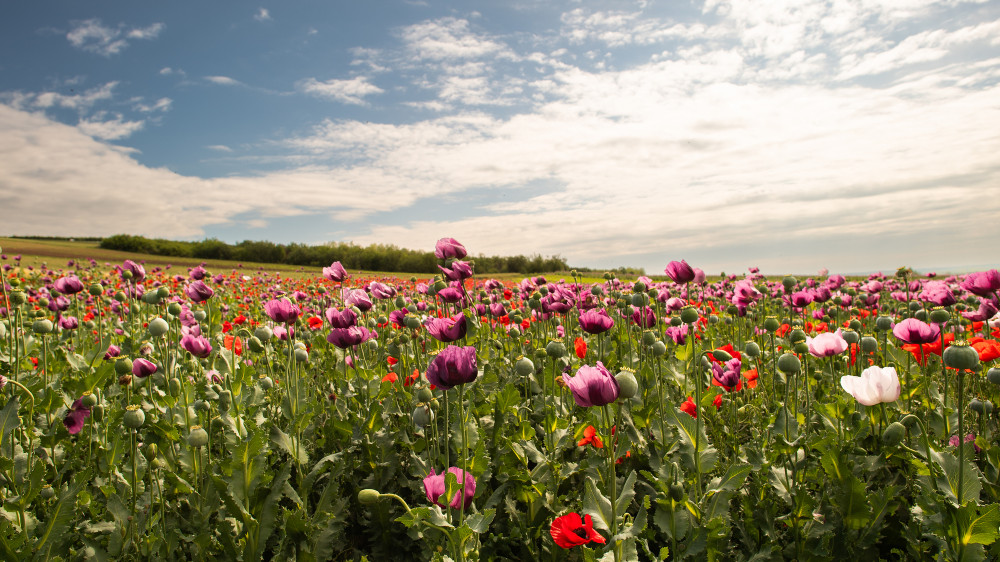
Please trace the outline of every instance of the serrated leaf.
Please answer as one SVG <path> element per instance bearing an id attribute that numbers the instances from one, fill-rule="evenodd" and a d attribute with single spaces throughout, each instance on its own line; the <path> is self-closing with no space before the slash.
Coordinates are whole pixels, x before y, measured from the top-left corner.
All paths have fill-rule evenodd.
<path id="1" fill-rule="evenodd" d="M 980 507 L 969 523 L 965 527 L 965 532 L 962 537 L 962 545 L 975 544 L 989 545 L 996 541 L 1000 532 L 1000 507 L 995 503 Z M 968 506 L 964 509 L 972 508 L 974 506 Z"/>
<path id="2" fill-rule="evenodd" d="M 20 426 L 20 420 L 18 415 L 19 403 L 19 399 L 16 394 L 8 400 L 0 414 L 0 450 L 6 451 L 7 449 L 10 433 L 15 429 Z"/>
<path id="3" fill-rule="evenodd" d="M 35 545 L 34 549 L 41 557 L 47 544 L 57 544 L 61 538 L 69 529 L 75 511 L 76 497 L 89 480 L 89 472 L 77 473 L 77 475 L 67 489 L 61 493 L 44 530 Z"/>
<path id="4" fill-rule="evenodd" d="M 485 533 L 488 529 L 494 518 L 496 513 L 494 509 L 488 509 L 472 515 L 466 518 L 466 525 L 474 532 L 478 534 Z"/>
<path id="5" fill-rule="evenodd" d="M 308 454 L 304 447 L 299 446 L 298 440 L 294 437 L 288 435 L 275 425 L 272 425 L 270 429 L 270 439 L 272 443 L 280 448 L 290 455 L 298 464 L 309 464 Z"/>
<path id="6" fill-rule="evenodd" d="M 610 530 L 612 518 L 612 508 L 610 500 L 601 493 L 597 488 L 592 478 L 587 477 L 585 481 L 585 489 L 584 500 L 582 508 L 583 513 L 591 515 L 595 527 L 604 530 Z"/>
<path id="7" fill-rule="evenodd" d="M 979 473 L 967 459 L 962 469 L 962 489 L 959 491 L 959 462 L 957 457 L 949 452 L 930 451 L 932 458 L 940 467 L 945 474 L 937 478 L 939 488 L 944 492 L 946 497 L 960 506 L 977 501 L 982 489 L 982 485 L 979 478 Z"/>
<path id="8" fill-rule="evenodd" d="M 616 513 L 620 514 L 625 513 L 625 511 L 635 495 L 634 487 L 636 480 L 636 471 L 631 471 L 623 485 L 615 505 Z"/>
<path id="9" fill-rule="evenodd" d="M 742 487 L 752 468 L 750 464 L 735 464 L 729 468 L 724 476 L 711 482 L 706 492 L 734 491 Z"/>

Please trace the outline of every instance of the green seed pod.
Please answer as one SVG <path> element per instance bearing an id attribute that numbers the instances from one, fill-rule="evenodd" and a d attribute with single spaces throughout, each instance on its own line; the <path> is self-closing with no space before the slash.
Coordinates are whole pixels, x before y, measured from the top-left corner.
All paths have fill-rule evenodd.
<path id="1" fill-rule="evenodd" d="M 380 494 L 377 490 L 371 489 L 362 489 L 358 494 L 358 501 L 363 505 L 372 505 L 378 502 L 380 498 Z"/>
<path id="2" fill-rule="evenodd" d="M 636 281 L 632 287 L 633 293 L 641 293 L 646 292 L 647 288 L 644 282 L 640 281 Z"/>
<path id="3" fill-rule="evenodd" d="M 421 324 L 419 318 L 412 316 L 407 316 L 405 319 L 406 327 L 412 330 L 416 330 L 420 328 Z"/>
<path id="4" fill-rule="evenodd" d="M 794 344 L 793 349 L 797 354 L 804 354 L 809 353 L 809 346 L 805 341 L 801 341 Z"/>
<path id="5" fill-rule="evenodd" d="M 401 309 L 405 307 L 406 303 L 405 298 L 401 295 L 397 295 L 395 298 L 394 303 L 397 309 Z"/>
<path id="6" fill-rule="evenodd" d="M 792 343 L 802 342 L 806 340 L 806 335 L 804 331 L 799 328 L 794 328 L 789 334 L 789 341 Z"/>
<path id="7" fill-rule="evenodd" d="M 892 329 L 892 325 L 893 323 L 891 318 L 886 316 L 881 316 L 876 319 L 876 323 L 875 323 L 877 331 L 887 331 Z"/>
<path id="8" fill-rule="evenodd" d="M 50 334 L 53 330 L 53 324 L 50 320 L 46 319 L 41 319 L 33 322 L 32 327 L 33 332 L 37 334 Z"/>
<path id="9" fill-rule="evenodd" d="M 565 346 L 561 340 L 556 339 L 551 341 L 546 345 L 545 352 L 548 356 L 555 359 L 566 355 L 567 351 Z"/>
<path id="10" fill-rule="evenodd" d="M 644 346 L 650 346 L 657 341 L 656 338 L 656 334 L 651 330 L 645 330 L 642 335 L 642 342 Z"/>
<path id="11" fill-rule="evenodd" d="M 783 278 L 782 283 L 785 292 L 790 292 L 794 289 L 798 282 L 797 278 L 793 276 L 787 276 Z"/>
<path id="12" fill-rule="evenodd" d="M 683 486 L 679 483 L 674 483 L 669 486 L 669 494 L 671 499 L 675 502 L 680 502 L 684 498 L 685 492 Z"/>
<path id="13" fill-rule="evenodd" d="M 515 364 L 515 371 L 519 376 L 524 377 L 530 374 L 534 373 L 535 369 L 534 365 L 530 359 L 526 357 L 519 357 Z"/>
<path id="14" fill-rule="evenodd" d="M 9 297 L 11 304 L 15 306 L 21 306 L 27 302 L 27 298 L 24 292 L 20 290 L 15 290 L 11 292 Z"/>
<path id="15" fill-rule="evenodd" d="M 105 408 L 103 404 L 96 404 L 91 410 L 91 414 L 95 422 L 102 422 L 104 418 Z"/>
<path id="16" fill-rule="evenodd" d="M 404 345 L 410 342 L 410 337 L 405 333 L 400 333 L 397 339 L 399 344 L 400 345 Z"/>
<path id="17" fill-rule="evenodd" d="M 913 317 L 924 322 L 926 322 L 928 318 L 928 314 L 926 310 L 920 309 L 914 313 Z"/>
<path id="18" fill-rule="evenodd" d="M 39 306 L 43 308 L 47 307 L 50 303 L 49 299 L 45 297 L 40 297 L 37 302 Z"/>
<path id="19" fill-rule="evenodd" d="M 303 349 L 295 349 L 294 354 L 295 360 L 300 363 L 305 363 L 309 361 L 309 355 L 307 351 Z"/>
<path id="20" fill-rule="evenodd" d="M 406 310 L 411 314 L 416 314 L 419 310 L 415 304 L 411 304 L 406 306 Z"/>
<path id="21" fill-rule="evenodd" d="M 667 351 L 667 348 L 664 342 L 660 341 L 655 341 L 651 347 L 651 351 L 655 357 L 661 357 L 665 355 Z"/>
<path id="22" fill-rule="evenodd" d="M 44 484 L 39 492 L 40 496 L 44 499 L 51 499 L 55 496 L 55 492 L 50 484 Z"/>
<path id="23" fill-rule="evenodd" d="M 619 397 L 626 400 L 630 399 L 638 393 L 638 383 L 634 374 L 631 370 L 622 370 L 614 376 L 619 386 Z"/>
<path id="24" fill-rule="evenodd" d="M 98 283 L 94 283 L 89 286 L 88 291 L 91 296 L 100 296 L 105 291 L 102 285 Z"/>
<path id="25" fill-rule="evenodd" d="M 272 389 L 274 385 L 273 380 L 268 376 L 263 374 L 259 376 L 259 381 L 258 381 L 260 385 L 263 390 L 268 391 Z"/>
<path id="26" fill-rule="evenodd" d="M 232 403 L 232 393 L 228 390 L 223 390 L 217 394 L 219 395 L 218 402 L 219 410 L 224 413 L 224 412 L 228 412 Z"/>
<path id="27" fill-rule="evenodd" d="M 948 348 L 944 350 L 943 359 L 946 366 L 961 370 L 971 370 L 976 369 L 979 365 L 979 359 L 978 352 L 964 341 L 955 341 Z"/>
<path id="28" fill-rule="evenodd" d="M 899 422 L 893 422 L 885 429 L 882 435 L 882 440 L 885 445 L 889 447 L 894 447 L 899 445 L 905 436 L 906 428 Z"/>
<path id="29" fill-rule="evenodd" d="M 208 434 L 206 430 L 199 425 L 193 425 L 187 438 L 187 442 L 191 447 L 198 448 L 205 446 L 208 441 Z"/>
<path id="30" fill-rule="evenodd" d="M 196 321 L 200 322 L 204 322 L 208 315 L 204 312 L 206 311 L 199 310 L 194 312 L 194 317 Z"/>
<path id="31" fill-rule="evenodd" d="M 878 343 L 875 337 L 869 336 L 863 336 L 860 341 L 861 350 L 867 353 L 874 353 L 878 351 Z"/>
<path id="32" fill-rule="evenodd" d="M 761 350 L 757 343 L 752 341 L 748 341 L 745 345 L 744 352 L 748 357 L 753 358 L 760 356 Z"/>
<path id="33" fill-rule="evenodd" d="M 779 357 L 777 361 L 777 365 L 780 370 L 785 373 L 798 373 L 801 369 L 801 362 L 795 354 L 789 353 L 785 353 Z"/>
<path id="34" fill-rule="evenodd" d="M 773 333 L 780 328 L 780 323 L 776 317 L 772 316 L 768 316 L 763 322 L 763 326 L 766 331 Z"/>
<path id="35" fill-rule="evenodd" d="M 988 416 L 992 414 L 994 409 L 994 404 L 989 400 L 985 400 L 983 403 L 983 413 Z"/>
<path id="36" fill-rule="evenodd" d="M 148 330 L 153 337 L 160 337 L 166 334 L 169 329 L 169 325 L 166 320 L 160 317 L 157 317 L 149 323 Z"/>
<path id="37" fill-rule="evenodd" d="M 143 294 L 140 299 L 143 303 L 151 305 L 156 305 L 159 301 L 159 297 L 155 291 L 151 291 Z"/>
<path id="38" fill-rule="evenodd" d="M 538 349 L 534 350 L 535 360 L 542 362 L 546 360 L 547 356 L 547 353 L 545 349 Z"/>
<path id="39" fill-rule="evenodd" d="M 123 418 L 123 422 L 126 428 L 135 430 L 143 426 L 145 421 L 145 414 L 139 405 L 129 405 L 127 408 Z"/>
<path id="40" fill-rule="evenodd" d="M 225 424 L 220 416 L 216 416 L 211 419 L 210 426 L 211 430 L 215 432 L 222 432 L 225 428 Z"/>
<path id="41" fill-rule="evenodd" d="M 984 412 L 984 403 L 978 398 L 972 398 L 969 402 L 969 406 L 970 410 L 978 414 L 982 415 Z"/>
<path id="42" fill-rule="evenodd" d="M 1000 385 L 1000 368 L 993 367 L 988 370 L 986 376 L 987 380 L 992 384 L 996 385 Z"/>
<path id="43" fill-rule="evenodd" d="M 116 361 L 115 366 L 115 370 L 116 374 L 120 375 L 124 375 L 132 373 L 132 367 L 133 367 L 131 359 L 124 357 L 119 357 Z"/>
<path id="44" fill-rule="evenodd" d="M 719 318 L 717 315 L 713 314 L 708 316 L 708 324 L 710 325 L 714 325 L 718 323 L 719 322 Z"/>
<path id="45" fill-rule="evenodd" d="M 247 341 L 248 347 L 252 352 L 256 353 L 260 353 L 264 351 L 264 346 L 260 339 L 255 336 L 251 336 Z"/>
<path id="46" fill-rule="evenodd" d="M 596 285 L 596 284 L 592 286 L 590 291 L 592 295 L 596 296 L 600 296 L 604 295 L 604 291 L 602 286 L 600 285 Z"/>
<path id="47" fill-rule="evenodd" d="M 211 405 L 204 400 L 198 399 L 193 403 L 193 407 L 196 412 L 207 412 L 211 410 Z"/>
<path id="48" fill-rule="evenodd" d="M 96 405 L 98 401 L 96 396 L 90 391 L 83 392 L 81 399 L 81 404 L 85 407 L 92 408 Z"/>
<path id="49" fill-rule="evenodd" d="M 419 403 L 430 403 L 433 399 L 433 393 L 431 389 L 427 386 L 423 386 L 417 390 L 416 394 L 416 398 Z"/>
<path id="50" fill-rule="evenodd" d="M 950 320 L 951 316 L 949 311 L 941 307 L 934 307 L 931 312 L 929 316 L 931 322 L 938 324 L 943 324 Z"/>
<path id="51" fill-rule="evenodd" d="M 860 339 L 860 335 L 856 331 L 852 330 L 847 330 L 842 333 L 842 336 L 848 344 L 855 344 L 859 343 Z"/>
<path id="52" fill-rule="evenodd" d="M 631 296 L 631 305 L 637 308 L 648 307 L 649 305 L 649 297 L 644 293 L 636 293 Z"/>
<path id="53" fill-rule="evenodd" d="M 254 332 L 254 336 L 263 343 L 267 343 L 273 336 L 273 332 L 269 327 L 265 326 L 258 326 Z"/>
<path id="54" fill-rule="evenodd" d="M 699 317 L 699 312 L 691 305 L 684 307 L 681 311 L 680 317 L 682 322 L 688 324 L 692 324 L 698 321 Z"/>
<path id="55" fill-rule="evenodd" d="M 182 386 L 180 379 L 175 377 L 170 379 L 168 383 L 168 392 L 171 396 L 176 397 L 181 394 Z"/>
<path id="56" fill-rule="evenodd" d="M 160 300 L 168 298 L 170 294 L 168 287 L 164 286 L 160 286 L 156 291 L 157 296 Z"/>
<path id="57" fill-rule="evenodd" d="M 673 327 L 681 326 L 683 323 L 682 319 L 678 316 L 674 316 L 670 318 L 670 325 Z"/>
<path id="58" fill-rule="evenodd" d="M 434 417 L 433 411 L 426 405 L 418 406 L 413 410 L 412 419 L 415 425 L 422 428 L 426 426 L 433 421 Z"/>
<path id="59" fill-rule="evenodd" d="M 126 302 L 127 298 L 126 294 L 122 291 L 117 291 L 114 295 L 114 300 L 120 303 Z"/>
<path id="60" fill-rule="evenodd" d="M 177 317 L 182 311 L 182 306 L 178 303 L 174 302 L 167 305 L 167 312 L 172 316 Z"/>

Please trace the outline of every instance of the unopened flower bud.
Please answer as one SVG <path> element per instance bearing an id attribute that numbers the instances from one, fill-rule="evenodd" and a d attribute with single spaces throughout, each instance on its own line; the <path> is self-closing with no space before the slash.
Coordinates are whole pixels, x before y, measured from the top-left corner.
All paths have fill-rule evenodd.
<path id="1" fill-rule="evenodd" d="M 885 445 L 889 447 L 894 447 L 900 444 L 905 436 L 906 428 L 899 422 L 893 422 L 885 429 L 882 435 L 882 440 Z"/>
<path id="2" fill-rule="evenodd" d="M 732 355 L 726 351 L 722 349 L 718 349 L 713 351 L 712 350 L 712 354 L 715 359 L 719 361 L 724 362 L 728 361 L 732 359 Z"/>
<path id="3" fill-rule="evenodd" d="M 263 390 L 268 391 L 272 389 L 274 385 L 273 380 L 269 376 L 265 375 L 260 375 L 258 381 L 260 385 Z"/>
<path id="4" fill-rule="evenodd" d="M 363 505 L 372 505 L 378 502 L 380 497 L 380 493 L 376 490 L 372 489 L 362 489 L 358 494 L 358 501 Z"/>

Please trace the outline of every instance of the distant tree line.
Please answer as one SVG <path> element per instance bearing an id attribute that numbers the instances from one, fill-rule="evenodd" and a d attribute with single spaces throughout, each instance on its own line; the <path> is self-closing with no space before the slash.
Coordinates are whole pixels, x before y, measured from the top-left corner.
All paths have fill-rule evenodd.
<path id="1" fill-rule="evenodd" d="M 418 251 L 385 244 L 374 244 L 363 247 L 352 243 L 332 242 L 320 245 L 293 243 L 285 245 L 267 241 L 243 241 L 234 245 L 212 238 L 194 242 L 176 241 L 121 234 L 101 239 L 100 247 L 106 249 L 166 256 L 283 264 L 319 267 L 327 266 L 338 260 L 345 268 L 372 271 L 427 273 L 438 273 L 437 260 L 432 251 Z M 471 256 L 467 259 L 475 261 L 475 271 L 480 274 L 493 273 L 545 273 L 569 270 L 566 260 L 558 256 L 544 257 L 537 254 L 530 256 Z"/>

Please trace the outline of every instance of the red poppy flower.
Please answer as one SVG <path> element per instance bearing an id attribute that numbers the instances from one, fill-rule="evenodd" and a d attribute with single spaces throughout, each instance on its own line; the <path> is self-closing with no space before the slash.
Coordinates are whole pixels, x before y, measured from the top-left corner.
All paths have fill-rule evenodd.
<path id="1" fill-rule="evenodd" d="M 598 436 L 594 426 L 591 425 L 584 429 L 583 438 L 578 441 L 578 446 L 584 446 L 591 444 L 597 448 L 603 448 L 603 442 Z"/>
<path id="2" fill-rule="evenodd" d="M 232 323 L 236 325 L 240 325 L 244 324 L 247 320 L 247 319 L 244 315 L 240 314 L 233 319 Z"/>
<path id="3" fill-rule="evenodd" d="M 382 382 L 396 383 L 398 380 L 398 375 L 394 372 L 391 371 L 381 378 Z"/>
<path id="4" fill-rule="evenodd" d="M 307 319 L 308 327 L 312 330 L 317 330 L 323 327 L 323 319 L 316 316 L 312 316 Z"/>
<path id="5" fill-rule="evenodd" d="M 241 338 L 228 335 L 224 336 L 224 345 L 225 349 L 232 351 L 237 355 L 240 356 L 242 355 L 243 347 Z"/>
<path id="6" fill-rule="evenodd" d="M 586 357 L 587 349 L 587 345 L 585 341 L 582 337 L 577 337 L 574 341 L 574 346 L 575 352 L 578 358 L 583 359 Z"/>
<path id="7" fill-rule="evenodd" d="M 686 401 L 680 406 L 680 410 L 686 413 L 695 418 L 697 418 L 697 408 L 691 396 L 688 396 Z"/>
<path id="8" fill-rule="evenodd" d="M 391 356 L 387 358 L 387 362 L 389 365 L 393 365 L 397 364 L 398 360 L 397 358 Z"/>
<path id="9" fill-rule="evenodd" d="M 408 376 L 404 382 L 404 386 L 410 386 L 418 380 L 420 376 L 420 372 L 418 369 L 414 369 L 413 373 L 409 376 Z"/>
<path id="10" fill-rule="evenodd" d="M 756 388 L 758 383 L 758 373 L 757 369 L 751 369 L 741 374 L 747 381 L 746 386 L 752 389 Z"/>
<path id="11" fill-rule="evenodd" d="M 551 526 L 550 533 L 555 543 L 562 548 L 567 549 L 593 542 L 602 544 L 606 542 L 605 538 L 594 530 L 592 519 L 589 514 L 582 517 L 577 513 L 570 513 L 554 519 Z"/>
<path id="12" fill-rule="evenodd" d="M 232 330 L 233 326 L 230 322 L 226 321 L 224 321 L 222 325 L 222 329 L 223 333 L 227 333 Z"/>
<path id="13" fill-rule="evenodd" d="M 522 330 L 527 330 L 530 328 L 530 324 L 529 320 L 525 319 L 521 322 L 521 326 Z"/>
<path id="14" fill-rule="evenodd" d="M 628 452 L 627 450 L 625 455 L 617 459 L 616 460 L 616 464 L 622 464 L 626 458 L 630 458 L 631 454 L 630 449 Z"/>
<path id="15" fill-rule="evenodd" d="M 971 346 L 978 352 L 980 360 L 984 362 L 991 361 L 1000 357 L 1000 342 L 993 340 L 983 340 L 983 341 L 972 343 Z"/>
<path id="16" fill-rule="evenodd" d="M 722 394 L 718 394 L 713 401 L 713 405 L 715 405 L 717 409 L 717 410 L 721 408 L 722 402 Z"/>

